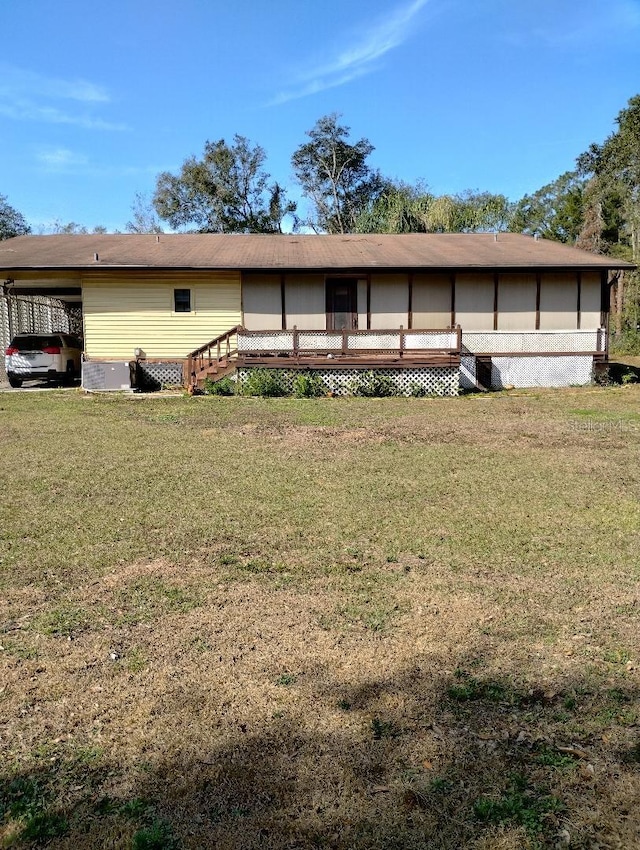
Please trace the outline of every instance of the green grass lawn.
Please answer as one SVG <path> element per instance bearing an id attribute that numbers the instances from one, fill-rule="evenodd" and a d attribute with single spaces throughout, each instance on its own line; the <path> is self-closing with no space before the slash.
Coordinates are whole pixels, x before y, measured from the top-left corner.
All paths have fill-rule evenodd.
<path id="1" fill-rule="evenodd" d="M 3 496 L 0 508 L 0 810 L 0 846 L 74 848 L 478 848 L 476 849 L 635 847 L 640 830 L 640 686 L 640 386 L 503 393 L 450 399 L 279 399 L 89 396 L 66 392 L 0 395 Z"/>

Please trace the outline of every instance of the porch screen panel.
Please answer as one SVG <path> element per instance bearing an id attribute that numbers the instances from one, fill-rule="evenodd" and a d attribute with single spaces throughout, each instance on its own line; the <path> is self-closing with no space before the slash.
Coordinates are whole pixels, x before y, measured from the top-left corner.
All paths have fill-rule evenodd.
<path id="1" fill-rule="evenodd" d="M 375 274 L 371 276 L 371 329 L 386 329 L 403 327 L 408 328 L 408 274 Z"/>
<path id="2" fill-rule="evenodd" d="M 358 329 L 367 329 L 367 279 L 359 279 L 357 283 L 357 300 L 358 322 Z"/>
<path id="3" fill-rule="evenodd" d="M 291 273 L 285 276 L 285 300 L 287 328 L 291 329 L 295 326 L 300 329 L 313 330 L 326 330 L 326 302 L 324 276 L 320 274 Z"/>
<path id="4" fill-rule="evenodd" d="M 455 322 L 461 325 L 463 331 L 470 331 L 493 330 L 494 314 L 494 275 L 489 273 L 461 273 L 456 275 L 455 292 Z"/>
<path id="5" fill-rule="evenodd" d="M 412 298 L 413 318 L 412 325 L 414 329 L 432 329 L 449 327 L 451 323 L 451 281 L 449 275 L 429 274 L 413 274 L 413 294 Z"/>
<path id="6" fill-rule="evenodd" d="M 245 274 L 242 280 L 243 324 L 249 330 L 276 330 L 282 328 L 281 280 L 279 274 Z"/>
<path id="7" fill-rule="evenodd" d="M 536 275 L 532 274 L 505 273 L 499 275 L 498 294 L 498 330 L 528 331 L 535 330 L 536 314 Z"/>
<path id="8" fill-rule="evenodd" d="M 581 280 L 581 328 L 586 330 L 600 328 L 601 320 L 601 280 L 600 273 L 596 272 L 583 272 Z"/>
<path id="9" fill-rule="evenodd" d="M 541 279 L 540 310 L 540 330 L 568 330 L 577 328 L 577 301 L 578 297 L 577 278 L 577 272 L 544 272 Z"/>

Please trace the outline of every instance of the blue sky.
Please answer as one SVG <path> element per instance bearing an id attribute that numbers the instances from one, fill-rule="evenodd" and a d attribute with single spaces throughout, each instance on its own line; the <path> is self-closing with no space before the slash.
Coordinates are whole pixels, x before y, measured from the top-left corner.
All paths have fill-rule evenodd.
<path id="1" fill-rule="evenodd" d="M 185 157 L 203 152 L 204 141 L 243 135 L 266 148 L 268 171 L 298 199 L 289 157 L 321 115 L 338 111 L 356 139 L 365 136 L 376 146 L 370 162 L 388 176 L 425 183 L 437 194 L 473 189 L 501 192 L 515 200 L 573 167 L 575 156 L 613 131 L 615 115 L 640 88 L 640 0 L 325 0 L 321 3 L 287 0 L 171 0 L 0 0 L 0 190 L 37 230 L 56 220 L 124 229 L 136 192 L 151 194 L 159 171 L 177 171 Z"/>

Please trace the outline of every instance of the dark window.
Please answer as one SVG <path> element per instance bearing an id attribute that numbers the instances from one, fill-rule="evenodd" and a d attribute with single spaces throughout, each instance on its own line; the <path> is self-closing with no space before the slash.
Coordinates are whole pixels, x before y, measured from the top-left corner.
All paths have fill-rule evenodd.
<path id="1" fill-rule="evenodd" d="M 61 340 L 58 335 L 25 335 L 27 334 L 14 337 L 11 343 L 11 347 L 18 349 L 20 351 L 34 351 L 41 350 L 48 347 L 55 346 L 60 346 Z"/>
<path id="2" fill-rule="evenodd" d="M 357 329 L 357 279 L 326 279 L 326 298 L 327 330 Z"/>
<path id="3" fill-rule="evenodd" d="M 174 312 L 191 312 L 191 289 L 174 289 Z"/>

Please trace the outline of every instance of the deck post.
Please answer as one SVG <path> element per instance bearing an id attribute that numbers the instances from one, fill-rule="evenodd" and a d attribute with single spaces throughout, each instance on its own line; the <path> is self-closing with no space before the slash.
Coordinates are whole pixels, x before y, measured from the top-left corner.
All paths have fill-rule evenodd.
<path id="1" fill-rule="evenodd" d="M 402 325 L 400 325 L 399 338 L 399 356 L 402 358 L 405 348 L 405 335 L 404 330 Z"/>
<path id="2" fill-rule="evenodd" d="M 299 333 L 296 324 L 293 327 L 293 353 L 296 358 L 298 356 L 299 348 Z"/>

